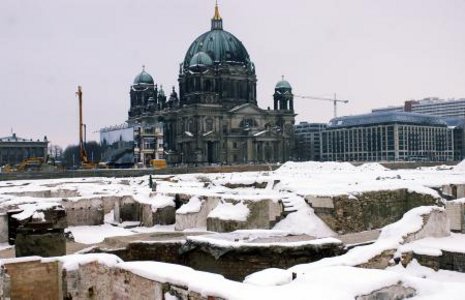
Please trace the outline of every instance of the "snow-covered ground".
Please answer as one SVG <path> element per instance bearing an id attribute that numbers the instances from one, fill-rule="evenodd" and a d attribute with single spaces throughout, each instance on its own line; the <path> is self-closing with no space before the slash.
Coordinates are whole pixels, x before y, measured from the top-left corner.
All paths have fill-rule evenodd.
<path id="1" fill-rule="evenodd" d="M 148 187 L 148 176 L 133 178 L 81 178 L 73 179 L 0 181 L 0 210 L 5 210 L 9 207 L 19 207 L 26 210 L 24 214 L 32 214 L 36 208 L 49 206 L 59 203 L 64 199 L 71 201 L 87 198 L 116 195 L 120 196 L 129 195 L 138 202 L 151 204 L 154 210 L 172 203 L 173 197 L 166 196 L 181 193 L 208 196 L 218 196 L 222 198 L 255 200 L 270 199 L 277 201 L 284 198 L 291 199 L 297 211 L 276 225 L 275 229 L 288 231 L 295 234 L 306 234 L 318 237 L 327 237 L 335 234 L 313 214 L 313 210 L 304 203 L 303 196 L 312 195 L 320 196 L 343 195 L 356 196 L 359 192 L 404 188 L 421 193 L 426 193 L 439 197 L 438 193 L 430 187 L 438 187 L 445 184 L 465 183 L 465 166 L 464 162 L 453 168 L 447 167 L 424 168 L 413 170 L 389 170 L 376 163 L 369 163 L 356 167 L 348 163 L 324 162 L 306 162 L 300 163 L 288 162 L 273 172 L 251 172 L 216 174 L 190 174 L 170 176 L 156 176 L 157 192 L 153 194 Z M 241 205 L 234 205 L 220 202 L 221 205 L 211 213 L 219 218 L 243 220 L 248 214 L 247 208 Z M 96 234 L 102 237 L 117 234 L 122 236 L 138 230 L 121 228 L 115 229 L 105 226 L 100 226 L 100 230 L 95 229 Z M 199 201 L 192 201 L 192 203 L 181 208 L 179 212 L 192 212 L 199 209 Z M 79 227 L 69 228 L 82 243 L 87 241 L 79 237 L 81 231 L 88 231 Z M 253 183 L 267 183 L 266 188 L 253 188 Z M 45 197 L 36 197 L 40 192 L 49 194 Z M 242 187 L 228 188 L 232 184 L 242 185 Z M 89 235 L 88 243 L 97 241 Z"/>
<path id="2" fill-rule="evenodd" d="M 179 213 L 199 212 L 201 205 L 200 197 L 211 195 L 226 199 L 269 199 L 274 200 L 289 199 L 295 210 L 273 227 L 275 233 L 305 234 L 321 238 L 331 238 L 336 234 L 314 214 L 313 209 L 306 204 L 303 197 L 309 195 L 323 196 L 342 195 L 356 196 L 360 192 L 403 188 L 440 197 L 435 188 L 448 184 L 465 184 L 465 161 L 454 167 L 443 166 L 410 170 L 389 170 L 376 163 L 365 164 L 357 167 L 347 163 L 288 162 L 274 172 L 251 172 L 220 174 L 190 174 L 170 176 L 156 176 L 157 190 L 154 194 L 148 187 L 148 176 L 133 178 L 89 178 L 0 182 L 0 210 L 21 206 L 25 211 L 24 216 L 35 214 L 35 208 L 58 204 L 65 198 L 70 201 L 99 196 L 130 195 L 138 202 L 151 204 L 154 209 L 161 207 L 172 200 L 169 195 L 180 193 L 194 195 L 193 202 L 180 208 Z M 440 255 L 441 249 L 465 252 L 465 239 L 463 234 L 453 234 L 443 237 L 428 237 L 406 243 L 403 236 L 421 226 L 421 215 L 437 208 L 420 207 L 412 212 L 407 213 L 402 220 L 384 228 L 379 238 L 374 244 L 355 248 L 342 256 L 322 260 L 314 263 L 296 266 L 288 270 L 270 269 L 249 276 L 244 283 L 233 282 L 217 275 L 196 273 L 189 268 L 158 263 L 116 263 L 121 267 L 149 277 L 169 279 L 214 295 L 228 299 L 280 299 L 284 298 L 297 299 L 350 299 L 399 282 L 416 290 L 416 296 L 412 299 L 465 299 L 465 273 L 441 270 L 437 271 L 423 267 L 414 260 L 405 268 L 398 264 L 383 270 L 372 270 L 353 267 L 365 262 L 385 250 L 394 249 L 398 257 L 403 251 Z M 68 228 L 78 242 L 88 244 L 101 242 L 105 237 L 130 235 L 143 232 L 172 231 L 174 226 L 163 226 L 126 228 L 110 225 L 108 217 L 106 224 L 95 226 L 76 226 Z M 220 201 L 220 206 L 210 214 L 221 219 L 244 220 L 250 211 L 243 205 Z M 50 191 L 47 197 L 36 195 Z M 267 183 L 265 189 L 257 186 L 263 183 Z"/>

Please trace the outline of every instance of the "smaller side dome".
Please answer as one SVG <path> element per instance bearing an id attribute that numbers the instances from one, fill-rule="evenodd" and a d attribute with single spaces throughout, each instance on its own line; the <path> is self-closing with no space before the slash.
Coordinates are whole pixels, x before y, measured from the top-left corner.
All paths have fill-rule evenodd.
<path id="1" fill-rule="evenodd" d="M 134 84 L 145 84 L 152 85 L 154 84 L 154 80 L 152 76 L 148 73 L 145 71 L 145 67 L 144 66 L 142 72 L 137 75 L 134 80 Z"/>
<path id="2" fill-rule="evenodd" d="M 289 82 L 285 80 L 284 79 L 284 78 L 276 84 L 275 89 L 292 89 L 292 88 Z"/>
<path id="3" fill-rule="evenodd" d="M 191 59 L 189 63 L 189 68 L 192 69 L 203 69 L 207 67 L 212 65 L 213 63 L 212 59 L 210 57 L 207 53 L 200 51 L 201 52 L 196 53 Z"/>

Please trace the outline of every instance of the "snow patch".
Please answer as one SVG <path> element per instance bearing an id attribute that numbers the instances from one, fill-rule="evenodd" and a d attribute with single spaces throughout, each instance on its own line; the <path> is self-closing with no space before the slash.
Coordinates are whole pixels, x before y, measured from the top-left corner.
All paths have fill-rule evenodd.
<path id="1" fill-rule="evenodd" d="M 218 206 L 211 211 L 208 216 L 210 218 L 216 218 L 224 220 L 246 221 L 250 211 L 246 205 L 242 202 L 235 204 L 227 202 L 223 202 L 218 204 Z"/>
<path id="2" fill-rule="evenodd" d="M 203 202 L 205 202 L 201 200 L 196 196 L 192 196 L 187 203 L 182 205 L 176 212 L 177 214 L 181 214 L 196 213 L 200 212 L 202 205 Z"/>

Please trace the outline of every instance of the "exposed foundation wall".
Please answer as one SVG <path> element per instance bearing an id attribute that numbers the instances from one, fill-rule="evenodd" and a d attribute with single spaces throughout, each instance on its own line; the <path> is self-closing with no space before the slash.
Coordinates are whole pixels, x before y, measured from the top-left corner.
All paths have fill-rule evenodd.
<path id="1" fill-rule="evenodd" d="M 176 213 L 175 230 L 181 231 L 185 229 L 196 228 L 203 228 L 207 227 L 207 218 L 209 213 L 218 205 L 220 198 L 215 196 L 207 196 L 203 197 L 198 197 L 203 201 L 199 212 L 188 213 L 184 214 Z"/>
<path id="2" fill-rule="evenodd" d="M 142 226 L 151 227 L 155 225 L 153 217 L 153 213 L 152 208 L 150 204 L 141 204 L 140 207 L 140 215 L 139 219 L 141 222 L 141 224 Z"/>
<path id="3" fill-rule="evenodd" d="M 180 254 L 180 249 L 184 242 L 176 241 L 170 242 L 169 240 L 164 242 L 147 243 L 141 242 L 134 242 L 129 244 L 126 249 L 126 261 L 136 261 L 143 260 L 156 261 L 176 264 L 185 265 L 185 260 Z"/>
<path id="4" fill-rule="evenodd" d="M 175 224 L 176 221 L 175 217 L 176 213 L 176 208 L 173 206 L 168 206 L 161 208 L 157 208 L 152 214 L 152 223 L 155 225 L 170 225 Z"/>
<path id="5" fill-rule="evenodd" d="M 319 217 L 334 231 L 340 233 L 347 233 L 358 232 L 380 228 L 397 221 L 402 217 L 405 212 L 415 207 L 427 205 L 436 205 L 437 199 L 430 195 L 411 192 L 405 189 L 398 190 L 378 191 L 361 193 L 354 198 L 346 195 L 336 196 L 331 198 L 327 197 L 306 196 L 306 201 L 314 208 L 315 214 Z"/>
<path id="6" fill-rule="evenodd" d="M 156 281 L 145 278 L 137 275 L 129 271 L 117 268 L 112 272 L 112 282 L 113 282 L 111 299 L 117 300 L 122 299 L 128 300 L 133 299 L 143 300 L 148 299 L 152 300 L 155 299 L 164 299 L 163 284 Z"/>
<path id="7" fill-rule="evenodd" d="M 403 243 L 409 243 L 413 241 L 429 237 L 437 237 L 435 238 L 445 237 L 450 235 L 450 224 L 447 213 L 442 209 L 436 209 L 427 214 L 422 216 L 423 218 L 423 225 L 420 230 L 411 233 L 403 237 Z"/>
<path id="8" fill-rule="evenodd" d="M 10 295 L 11 299 L 25 300 L 36 299 L 61 300 L 63 299 L 62 288 L 61 263 L 57 261 L 49 262 L 43 262 L 39 259 L 32 259 L 27 261 L 19 260 L 19 262 L 4 262 L 5 268 L 10 277 Z"/>
<path id="9" fill-rule="evenodd" d="M 102 205 L 104 213 L 105 214 L 109 214 L 113 209 L 114 211 L 115 203 L 119 201 L 120 197 L 118 196 L 104 196 L 100 197 L 101 201 L 102 201 Z"/>
<path id="10" fill-rule="evenodd" d="M 448 216 L 450 220 L 450 223 L 451 231 L 456 232 L 465 233 L 465 203 L 457 202 L 452 202 L 446 202 L 445 208 Z"/>
<path id="11" fill-rule="evenodd" d="M 8 242 L 8 234 L 9 236 L 8 229 L 8 215 L 5 213 L 0 213 L 0 243 L 4 243 Z"/>
<path id="12" fill-rule="evenodd" d="M 188 244 L 183 248 L 186 265 L 196 270 L 210 272 L 220 274 L 229 279 L 241 281 L 249 274 L 269 268 L 279 268 L 286 269 L 298 264 L 313 262 L 326 257 L 336 256 L 342 254 L 343 250 L 342 244 L 334 243 L 328 243 L 319 245 L 308 245 L 296 247 L 284 247 L 280 246 L 260 247 L 249 247 L 245 246 L 238 248 L 232 248 L 216 246 L 211 246 L 203 244 Z"/>
<path id="13" fill-rule="evenodd" d="M 65 300 L 78 299 L 97 299 L 108 300 L 112 299 L 112 274 L 113 270 L 107 266 L 94 261 L 86 264 L 79 265 L 79 268 L 71 271 L 64 270 L 62 271 L 63 281 L 63 295 Z"/>
<path id="14" fill-rule="evenodd" d="M 141 221 L 140 210 L 141 212 L 141 204 L 135 201 L 132 197 L 128 196 L 126 196 L 119 199 L 121 200 L 116 203 L 118 203 L 117 208 L 115 206 L 115 212 L 118 208 L 119 210 L 119 221 L 123 222 L 126 221 Z"/>
<path id="15" fill-rule="evenodd" d="M 275 221 L 281 214 L 283 209 L 279 203 L 269 199 L 253 201 L 251 200 L 242 200 L 249 210 L 250 211 L 246 221 L 229 220 L 225 220 L 217 218 L 207 217 L 207 231 L 224 232 L 229 232 L 244 229 L 270 229 L 274 225 Z M 232 202 L 236 202 L 239 200 L 235 200 Z M 231 201 L 230 199 L 225 201 Z"/>
<path id="16" fill-rule="evenodd" d="M 464 198 L 465 196 L 465 184 L 448 184 L 450 185 L 445 185 L 441 187 L 442 193 L 447 195 L 454 199 Z"/>
<path id="17" fill-rule="evenodd" d="M 417 259 L 418 263 L 426 267 L 431 268 L 435 270 L 447 270 L 460 272 L 465 273 L 465 253 L 460 253 L 441 250 L 442 255 L 436 256 L 432 256 L 414 253 L 411 252 L 402 254 L 402 262 L 404 266 L 408 265 L 412 259 Z"/>
<path id="18" fill-rule="evenodd" d="M 66 255 L 66 241 L 63 230 L 59 230 L 44 232 L 40 232 L 34 233 L 21 230 L 18 230 L 16 237 L 15 244 L 15 253 L 16 257 L 38 255 L 44 257 L 59 256 Z"/>
<path id="19" fill-rule="evenodd" d="M 61 202 L 62 206 L 65 208 L 67 216 L 66 215 L 68 226 L 93 225 L 99 225 L 104 223 L 104 216 L 103 203 L 101 198 L 92 198 L 90 199 L 83 199 L 72 201 L 65 199 Z"/>

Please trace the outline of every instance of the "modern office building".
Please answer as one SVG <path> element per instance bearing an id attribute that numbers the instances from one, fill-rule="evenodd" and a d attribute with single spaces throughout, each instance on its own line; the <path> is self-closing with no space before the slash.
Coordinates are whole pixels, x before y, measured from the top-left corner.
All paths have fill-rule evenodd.
<path id="1" fill-rule="evenodd" d="M 405 101 L 404 106 L 395 106 L 383 108 L 373 109 L 372 112 L 394 112 L 392 111 L 403 112 L 401 111 L 433 115 L 443 117 L 454 117 L 465 118 L 465 98 L 457 99 L 452 99 L 446 100 L 433 97 L 429 98 L 425 98 L 421 100 L 413 100 Z"/>
<path id="2" fill-rule="evenodd" d="M 294 126 L 295 134 L 295 144 L 296 142 L 295 151 L 295 159 L 298 161 L 321 161 L 320 144 L 320 140 L 322 131 L 327 127 L 327 123 L 315 123 L 301 122 Z"/>
<path id="3" fill-rule="evenodd" d="M 20 163 L 24 160 L 30 158 L 42 158 L 45 160 L 47 156 L 48 141 L 46 135 L 43 140 L 39 140 L 27 139 L 18 137 L 14 132 L 12 135 L 7 137 L 0 138 L 0 166 L 9 164 L 9 165 L 13 166 Z"/>
<path id="4" fill-rule="evenodd" d="M 457 143 L 457 136 L 463 136 L 463 127 L 457 126 L 451 126 L 443 118 L 422 114 L 389 111 L 360 115 L 335 118 L 330 121 L 327 128 L 321 133 L 321 152 L 322 160 L 329 161 L 449 161 L 456 160 Z"/>

